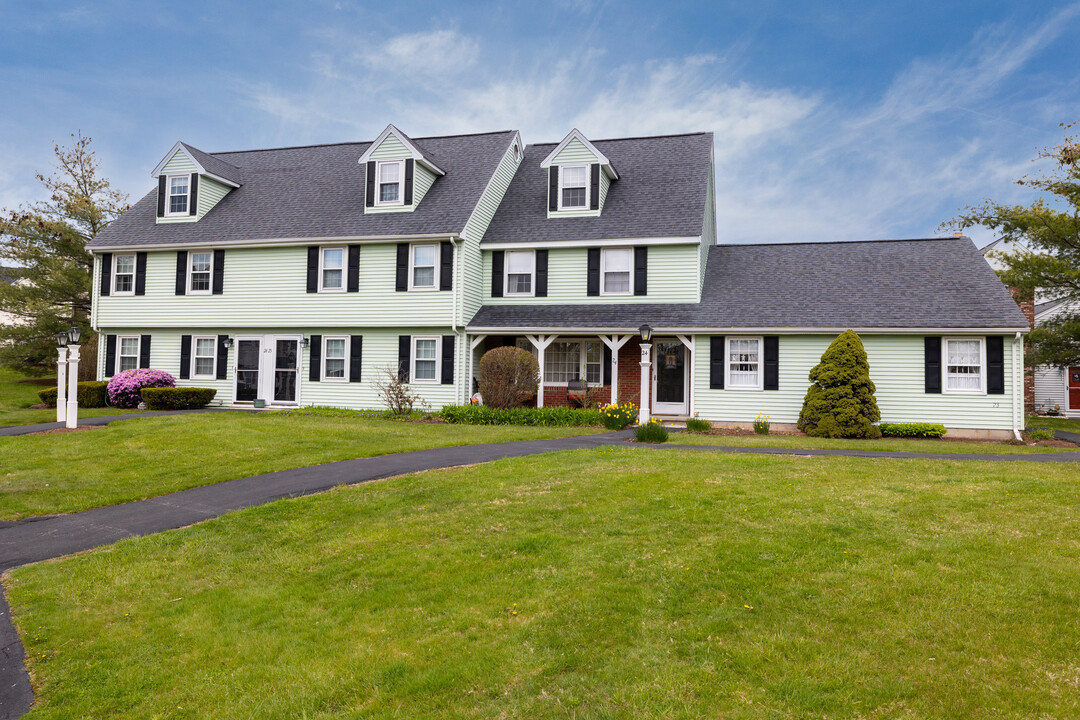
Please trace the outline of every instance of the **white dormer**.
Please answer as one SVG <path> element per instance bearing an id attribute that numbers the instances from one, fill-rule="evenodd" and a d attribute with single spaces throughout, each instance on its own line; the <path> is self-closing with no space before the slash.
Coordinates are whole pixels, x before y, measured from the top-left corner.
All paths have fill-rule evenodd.
<path id="1" fill-rule="evenodd" d="M 541 163 L 541 167 L 548 170 L 548 217 L 570 217 L 599 216 L 612 181 L 617 180 L 619 176 L 609 159 L 579 131 L 575 128 L 563 139 Z"/>
<path id="2" fill-rule="evenodd" d="M 158 179 L 157 223 L 184 222 L 196 222 L 204 216 L 233 189 L 240 187 L 240 169 L 182 142 L 177 142 L 169 152 L 152 171 L 152 176 Z"/>
<path id="3" fill-rule="evenodd" d="M 446 175 L 444 171 L 406 135 L 391 123 L 371 144 L 359 159 L 359 163 L 365 166 L 365 213 L 394 212 L 409 212 L 415 209 L 438 176 Z"/>

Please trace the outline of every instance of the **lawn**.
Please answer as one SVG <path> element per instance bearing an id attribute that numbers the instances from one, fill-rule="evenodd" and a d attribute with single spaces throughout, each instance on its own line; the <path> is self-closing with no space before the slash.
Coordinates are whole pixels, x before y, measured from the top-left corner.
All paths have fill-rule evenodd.
<path id="1" fill-rule="evenodd" d="M 596 428 L 492 427 L 403 422 L 347 416 L 289 415 L 278 413 L 213 413 L 207 414 L 141 418 L 115 422 L 103 428 L 58 434 L 0 438 L 0 519 L 69 512 L 157 496 L 192 487 L 272 471 L 397 452 L 445 446 L 558 437 L 596 432 Z"/>
<path id="2" fill-rule="evenodd" d="M 1080 451 L 1080 446 L 1062 447 L 1016 445 L 999 442 L 970 442 L 935 439 L 884 438 L 873 440 L 816 438 L 796 435 L 717 435 L 686 432 L 672 432 L 669 436 L 669 444 L 715 445 L 719 446 L 793 448 L 913 452 L 928 453 L 995 454 L 1023 454 Z"/>
<path id="3" fill-rule="evenodd" d="M 1080 433 L 1080 419 L 1070 418 L 1035 416 L 1028 416 L 1026 425 L 1030 428 L 1045 428 Z"/>
<path id="4" fill-rule="evenodd" d="M 723 455 L 632 448 L 610 448 L 532 457 L 398 478 L 233 513 L 216 520 L 13 571 L 5 580 L 40 701 L 30 720 L 81 717 L 138 718 L 727 718 L 1063 718 L 1080 716 L 1080 622 L 1080 466 L 947 461 Z"/>
<path id="5" fill-rule="evenodd" d="M 0 426 L 31 424 L 56 421 L 56 409 L 29 409 L 30 406 L 41 402 L 36 392 L 47 387 L 55 387 L 55 376 L 49 385 L 42 385 L 26 382 L 29 378 L 12 370 L 0 367 Z M 135 412 L 131 410 L 112 408 L 80 408 L 79 417 L 90 417 Z"/>

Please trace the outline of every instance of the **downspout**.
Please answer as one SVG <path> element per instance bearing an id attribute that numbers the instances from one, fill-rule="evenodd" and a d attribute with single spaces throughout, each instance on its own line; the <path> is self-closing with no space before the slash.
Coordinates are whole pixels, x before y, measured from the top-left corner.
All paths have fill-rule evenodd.
<path id="1" fill-rule="evenodd" d="M 1021 424 L 1023 400 L 1022 371 L 1020 367 L 1020 361 L 1018 357 L 1021 346 L 1022 336 L 1020 332 L 1016 332 L 1012 345 L 1013 407 L 1013 431 L 1015 440 L 1022 441 L 1021 430 Z"/>

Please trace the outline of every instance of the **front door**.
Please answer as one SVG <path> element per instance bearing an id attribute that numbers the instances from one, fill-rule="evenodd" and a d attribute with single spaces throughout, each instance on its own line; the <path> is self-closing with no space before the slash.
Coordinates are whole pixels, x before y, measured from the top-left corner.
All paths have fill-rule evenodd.
<path id="1" fill-rule="evenodd" d="M 292 338 L 276 338 L 275 346 L 273 400 L 274 404 L 295 404 L 297 400 L 298 362 L 298 339 Z"/>
<path id="2" fill-rule="evenodd" d="M 652 413 L 656 415 L 688 415 L 687 359 L 686 346 L 678 340 L 659 340 L 654 343 L 653 353 L 654 381 L 653 393 L 654 397 Z"/>
<path id="3" fill-rule="evenodd" d="M 1080 411 L 1080 367 L 1072 367 L 1068 369 L 1068 409 L 1071 411 Z"/>
<path id="4" fill-rule="evenodd" d="M 253 338 L 249 339 L 237 339 L 235 383 L 235 402 L 252 402 L 259 396 L 261 352 L 261 339 Z"/>
<path id="5" fill-rule="evenodd" d="M 265 400 L 268 405 L 297 405 L 299 400 L 299 377 L 300 367 L 299 336 L 241 336 L 236 339 L 235 402 L 248 403 L 258 399 Z"/>

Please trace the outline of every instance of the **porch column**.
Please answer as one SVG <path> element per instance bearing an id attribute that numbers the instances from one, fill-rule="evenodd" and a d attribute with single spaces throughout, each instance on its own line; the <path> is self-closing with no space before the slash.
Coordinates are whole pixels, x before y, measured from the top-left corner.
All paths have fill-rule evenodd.
<path id="1" fill-rule="evenodd" d="M 650 416 L 650 411 L 649 407 L 651 394 L 651 379 L 650 375 L 651 359 L 651 353 L 652 343 L 640 343 L 641 353 L 641 359 L 640 363 L 641 371 L 641 399 L 639 410 L 638 422 L 643 425 L 649 422 Z"/>
<path id="2" fill-rule="evenodd" d="M 472 390 L 474 377 L 475 349 L 486 339 L 487 335 L 474 335 L 469 343 L 469 356 L 468 373 L 465 404 L 471 404 L 473 392 Z"/>
<path id="3" fill-rule="evenodd" d="M 609 336 L 603 335 L 599 335 L 600 339 L 611 351 L 611 374 L 612 378 L 610 404 L 614 404 L 617 402 L 618 380 L 618 355 L 621 348 L 624 345 L 634 336 L 630 335 L 613 335 Z"/>
<path id="4" fill-rule="evenodd" d="M 537 357 L 539 365 L 539 379 L 537 399 L 537 407 L 541 409 L 544 405 L 544 365 L 545 349 L 559 336 L 555 335 L 528 335 L 527 338 L 537 351 Z"/>

